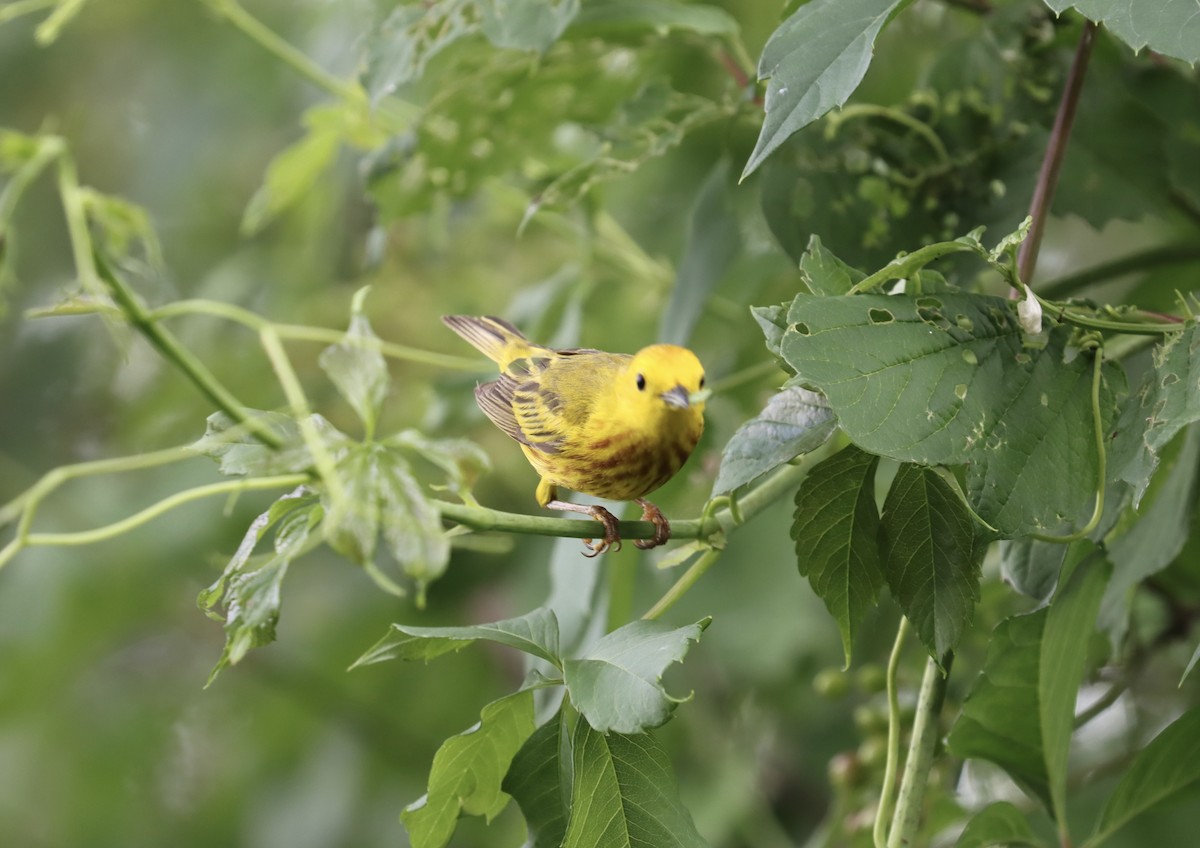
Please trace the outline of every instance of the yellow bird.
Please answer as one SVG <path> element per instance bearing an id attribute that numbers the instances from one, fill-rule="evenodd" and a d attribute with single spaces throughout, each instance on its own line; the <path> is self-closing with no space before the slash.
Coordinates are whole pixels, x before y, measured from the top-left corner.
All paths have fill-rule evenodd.
<path id="1" fill-rule="evenodd" d="M 593 556 L 621 546 L 616 517 L 602 507 L 558 500 L 559 486 L 609 500 L 634 500 L 643 508 L 643 520 L 652 521 L 657 529 L 653 540 L 634 542 L 640 548 L 653 548 L 670 539 L 670 525 L 658 508 L 643 498 L 678 473 L 702 436 L 704 403 L 698 395 L 706 384 L 702 365 L 692 351 L 668 343 L 652 345 L 631 356 L 590 349 L 557 350 L 532 343 L 510 323 L 496 317 L 443 316 L 444 324 L 500 366 L 500 379 L 476 387 L 476 403 L 494 424 L 517 442 L 541 478 L 535 496 L 542 507 L 588 514 L 604 525 L 604 538 L 593 546 L 591 539 L 583 540 Z"/>

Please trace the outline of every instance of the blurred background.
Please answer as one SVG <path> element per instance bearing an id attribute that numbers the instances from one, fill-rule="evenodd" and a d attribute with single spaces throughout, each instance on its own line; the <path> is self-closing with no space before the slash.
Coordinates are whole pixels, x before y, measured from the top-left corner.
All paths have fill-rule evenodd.
<path id="1" fill-rule="evenodd" d="M 738 379 L 710 402 L 705 439 L 683 472 L 655 498 L 670 516 L 695 517 L 709 496 L 723 444 L 781 383 L 746 307 L 786 301 L 800 286 L 794 260 L 814 231 L 851 263 L 868 263 L 987 222 L 996 238 L 1021 220 L 1040 153 L 1006 149 L 952 187 L 933 216 L 907 215 L 870 175 L 873 151 L 898 140 L 847 124 L 838 138 L 816 126 L 763 173 L 735 188 L 762 116 L 729 66 L 742 60 L 692 32 L 579 37 L 538 64 L 525 57 L 502 69 L 519 105 L 473 129 L 468 142 L 488 141 L 512 160 L 491 170 L 438 173 L 439 155 L 465 157 L 467 142 L 434 126 L 364 154 L 343 146 L 290 204 L 250 233 L 242 219 L 274 156 L 304 137 L 304 111 L 331 98 L 201 2 L 88 3 L 48 46 L 34 40 L 41 13 L 0 25 L 0 125 L 23 133 L 54 132 L 70 142 L 84 184 L 144 206 L 161 241 L 166 269 L 138 283 L 151 304 L 194 296 L 234 302 L 275 320 L 344 328 L 353 292 L 370 284 L 366 311 L 381 338 L 447 354 L 473 355 L 437 321 L 450 312 L 505 315 L 540 341 L 630 352 L 658 338 L 680 267 L 711 268 L 711 288 L 690 338 L 713 380 Z M 271 495 L 189 504 L 123 537 L 89 547 L 27 549 L 0 576 L 0 840 L 11 846 L 404 846 L 399 810 L 421 795 L 436 746 L 476 722 L 481 706 L 511 690 L 524 673 L 517 657 L 476 647 L 426 666 L 386 663 L 347 673 L 347 666 L 397 621 L 418 625 L 480 622 L 522 614 L 555 589 L 617 624 L 642 613 L 677 577 L 631 546 L 593 565 L 574 540 L 498 539 L 499 553 L 459 550 L 423 610 L 382 593 L 362 571 L 323 548 L 294 564 L 285 584 L 278 639 L 202 688 L 224 645 L 223 630 L 195 607 Z M 668 678 L 672 692 L 697 694 L 658 735 L 671 750 L 685 802 L 714 847 L 843 844 L 818 829 L 827 815 L 841 826 L 864 814 L 850 789 L 870 780 L 882 759 L 882 662 L 895 629 L 889 605 L 868 622 L 857 667 L 843 674 L 837 627 L 797 572 L 788 531 L 791 505 L 783 501 L 733 536 L 722 560 L 668 616 L 678 624 L 714 615 L 703 641 Z M 0 322 L 0 504 L 58 465 L 188 444 L 202 435 L 211 406 L 143 342 L 90 316 L 25 319 L 25 310 L 52 305 L 73 285 L 74 269 L 54 180 L 46 175 L 28 189 L 13 224 L 21 236 Z M 978 21 L 948 4 L 923 2 L 886 31 L 858 100 L 902 105 L 949 73 L 995 75 L 997 123 L 1049 121 L 1075 30 L 1060 34 L 1039 4 L 1004 4 L 1011 44 L 979 39 L 977 67 L 949 46 L 977 43 Z M 588 113 L 609 126 L 650 77 L 722 106 L 719 115 L 635 170 L 520 225 L 549 178 L 589 156 Z M 475 410 L 470 389 L 484 375 L 395 362 L 382 433 L 405 427 L 477 440 L 495 464 L 475 490 L 482 504 L 533 513 L 535 476 L 513 445 Z M 370 60 L 387 4 L 322 0 L 248 0 L 249 11 L 337 78 L 379 75 Z M 219 479 L 211 461 L 199 458 L 165 468 L 79 480 L 54 495 L 37 517 L 37 530 L 80 530 L 123 518 L 175 491 Z M 1136 209 L 1095 225 L 1078 217 L 1055 220 L 1040 267 L 1047 278 L 1182 233 L 1179 217 Z M 252 334 L 216 319 L 188 318 L 171 324 L 194 352 L 253 408 L 281 408 L 285 399 Z M 423 79 L 400 92 L 459 117 L 483 108 L 443 80 L 487 78 L 478 38 L 433 58 Z M 709 236 L 688 237 L 700 187 L 716 178 L 733 235 L 724 261 L 696 250 Z M 315 409 L 352 434 L 356 421 L 316 365 L 321 345 L 288 346 Z M 756 57 L 785 12 L 779 0 L 727 0 L 748 57 Z M 514 804 L 492 824 L 463 819 L 453 846 L 520 846 L 524 827 Z M 1029 605 L 992 579 L 964 655 L 980 654 L 992 624 Z M 566 92 L 572 115 L 562 121 L 521 80 L 538 78 Z M 1028 101 L 1000 89 L 1026 58 L 1040 68 Z M 1169 306 L 1170 278 L 1124 280 Z M 901 677 L 915 688 L 921 663 L 915 647 Z M 616 79 L 597 83 L 580 50 Z"/>

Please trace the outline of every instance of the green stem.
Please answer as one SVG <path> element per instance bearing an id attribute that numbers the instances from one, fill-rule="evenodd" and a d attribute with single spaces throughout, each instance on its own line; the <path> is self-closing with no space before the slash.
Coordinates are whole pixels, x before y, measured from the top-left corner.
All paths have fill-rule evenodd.
<path id="1" fill-rule="evenodd" d="M 887 826 L 892 813 L 894 799 L 893 795 L 899 759 L 901 720 L 898 698 L 897 673 L 904 643 L 909 629 L 909 623 L 906 617 L 901 618 L 887 668 L 886 678 L 889 722 L 888 727 L 887 752 L 885 771 L 873 830 L 874 848 L 887 848 Z"/>
<path id="2" fill-rule="evenodd" d="M 951 241 L 931 244 L 892 260 L 883 268 L 871 274 L 849 289 L 847 294 L 851 295 L 871 290 L 893 279 L 898 279 L 912 273 L 912 269 L 918 269 L 940 257 L 958 252 L 976 252 L 976 247 Z"/>
<path id="3" fill-rule="evenodd" d="M 701 555 L 697 560 L 641 618 L 648 620 L 657 619 L 668 610 L 685 594 L 716 561 L 722 552 L 719 548 L 712 548 Z"/>
<path id="4" fill-rule="evenodd" d="M 59 0 L 18 0 L 0 7 L 0 25 L 22 16 L 55 6 Z"/>
<path id="5" fill-rule="evenodd" d="M 1090 267 L 1039 286 L 1039 294 L 1050 300 L 1061 299 L 1091 284 L 1133 273 L 1146 271 L 1157 267 L 1200 262 L 1200 246 L 1193 244 L 1179 244 L 1151 248 Z"/>
<path id="6" fill-rule="evenodd" d="M 938 729 L 940 713 L 945 696 L 948 676 L 953 658 L 953 654 L 946 654 L 944 674 L 932 658 L 928 659 L 918 698 L 909 749 L 886 848 L 899 848 L 916 844 L 921 815 L 924 794 L 939 734 Z"/>
<path id="7" fill-rule="evenodd" d="M 843 108 L 831 116 L 835 128 L 844 121 L 864 117 L 881 117 L 903 125 L 920 135 L 928 144 L 942 164 L 948 166 L 952 164 L 951 158 L 942 140 L 927 124 L 900 110 L 874 104 L 854 104 Z"/>
<path id="8" fill-rule="evenodd" d="M 235 0 L 204 0 L 214 11 L 247 36 L 316 85 L 337 97 L 356 103 L 364 103 L 364 94 L 358 86 L 337 78 L 316 64 L 303 53 L 278 35 L 249 13 Z"/>
<path id="9" fill-rule="evenodd" d="M 20 199 L 26 189 L 41 173 L 49 163 L 65 152 L 65 146 L 62 140 L 56 137 L 43 137 L 39 142 L 36 152 L 12 175 L 0 196 L 0 237 L 5 232 Z M 4 9 L 0 9 L 0 23 L 2 23 Z"/>
<path id="10" fill-rule="evenodd" d="M 58 185 L 67 225 L 72 254 L 78 278 L 84 289 L 95 296 L 103 296 L 106 290 L 100 279 L 93 252 L 93 245 L 88 227 L 84 205 L 74 160 L 64 144 L 59 155 Z"/>
<path id="11" fill-rule="evenodd" d="M 1161 336 L 1189 329 L 1185 322 L 1171 323 L 1142 323 L 1115 321 L 1088 316 L 1069 310 L 1066 306 L 1048 301 L 1035 293 L 1045 312 L 1061 321 L 1084 328 L 1133 335 L 1142 335 Z"/>
<path id="12" fill-rule="evenodd" d="M 91 530 L 67 533 L 50 533 L 30 534 L 24 538 L 14 538 L 0 553 L 0 568 L 4 567 L 22 548 L 38 546 L 74 546 L 90 544 L 114 538 L 147 523 L 155 518 L 176 507 L 196 500 L 216 495 L 255 490 L 294 487 L 309 481 L 310 477 L 304 474 L 293 474 L 267 477 L 223 481 L 178 492 L 125 519 Z"/>
<path id="13" fill-rule="evenodd" d="M 1115 683 L 1096 701 L 1076 716 L 1073 724 L 1076 729 L 1083 726 L 1111 707 L 1128 689 L 1128 681 L 1120 681 Z"/>

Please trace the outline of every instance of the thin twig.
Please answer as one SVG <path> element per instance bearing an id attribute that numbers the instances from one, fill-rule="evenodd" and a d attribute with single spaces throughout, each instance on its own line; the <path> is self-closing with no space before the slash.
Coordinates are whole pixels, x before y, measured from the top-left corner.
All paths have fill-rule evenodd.
<path id="1" fill-rule="evenodd" d="M 1075 53 L 1055 119 L 1030 206 L 1032 225 L 1029 235 L 1021 245 L 1018 255 L 1018 277 L 1026 286 L 1031 282 L 1035 268 L 1049 210 L 1057 184 L 1062 161 L 1070 135 L 1088 64 L 1095 40 L 1096 23 L 1086 21 Z"/>
<path id="2" fill-rule="evenodd" d="M 953 658 L 953 654 L 946 654 L 944 672 L 932 658 L 928 659 L 918 699 L 909 749 L 887 844 L 889 848 L 901 848 L 914 844 L 920 822 L 923 798 L 933 760 L 938 734 L 939 718 L 946 691 L 948 676 Z"/>
<path id="3" fill-rule="evenodd" d="M 889 722 L 888 726 L 887 753 L 884 776 L 874 825 L 873 836 L 875 848 L 886 848 L 887 844 L 889 818 L 892 814 L 894 786 L 899 759 L 901 720 L 898 698 L 897 675 L 900 660 L 909 626 L 908 619 L 902 615 L 887 668 L 886 679 Z"/>

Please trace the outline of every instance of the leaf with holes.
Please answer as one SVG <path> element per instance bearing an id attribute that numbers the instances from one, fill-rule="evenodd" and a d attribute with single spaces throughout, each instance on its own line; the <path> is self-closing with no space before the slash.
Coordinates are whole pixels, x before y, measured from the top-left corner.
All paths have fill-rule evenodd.
<path id="1" fill-rule="evenodd" d="M 697 641 L 712 619 L 706 618 L 694 624 L 676 628 L 659 621 L 644 620 L 634 621 L 604 636 L 581 658 L 566 660 L 563 664 L 564 678 L 571 701 L 592 727 L 601 733 L 638 733 L 666 722 L 677 704 L 685 700 L 668 695 L 660 680 L 668 666 L 683 659 L 691 644 Z"/>
<path id="2" fill-rule="evenodd" d="M 765 99 L 765 116 L 758 140 L 742 175 L 743 179 L 755 171 L 769 155 L 794 133 L 847 100 L 860 83 L 871 61 L 875 39 L 887 21 L 912 0 L 814 0 L 799 8 L 776 29 L 765 46 L 758 66 L 758 79 L 769 79 Z"/>
<path id="3" fill-rule="evenodd" d="M 821 396 L 800 387 L 791 387 L 783 390 L 772 397 L 759 415 L 742 425 L 729 440 L 723 452 L 720 469 L 713 488 L 714 495 L 732 491 L 793 458 L 812 451 L 826 442 L 836 428 L 836 420 Z"/>
<path id="4" fill-rule="evenodd" d="M 691 817 L 681 803 L 666 753 L 650 735 L 602 734 L 581 718 L 577 722 L 572 741 L 572 780 L 570 821 L 561 848 L 703 848 L 706 844 L 697 831 Z"/>
<path id="5" fill-rule="evenodd" d="M 781 351 L 800 379 L 824 393 L 845 432 L 863 449 L 894 459 L 928 465 L 968 464 L 967 487 L 976 511 L 1005 538 L 1070 526 L 1092 502 L 1098 479 L 1098 463 L 1093 433 L 1091 356 L 1067 348 L 1073 333 L 1063 326 L 1052 329 L 1044 348 L 1027 348 L 1012 303 L 1001 298 L 963 294 L 915 297 L 874 295 L 820 297 L 800 293 L 790 306 Z M 1113 365 L 1101 385 L 1101 410 L 1106 428 L 1113 415 L 1112 388 L 1123 384 L 1123 372 Z"/>
<path id="6" fill-rule="evenodd" d="M 979 597 L 980 566 L 985 546 L 978 544 L 970 515 L 950 486 L 931 469 L 905 464 L 900 468 L 887 495 L 881 521 L 881 535 L 884 553 L 883 568 L 891 593 L 934 659 L 940 662 L 956 645 L 969 624 Z"/>
<path id="7" fill-rule="evenodd" d="M 808 578 L 813 589 L 836 619 L 841 635 L 847 668 L 850 664 L 854 637 L 867 611 L 874 606 L 885 579 L 879 556 L 878 536 L 880 523 L 875 501 L 875 474 L 878 458 L 850 445 L 813 468 L 802 483 L 795 497 L 796 508 L 791 534 L 795 544 L 800 574 Z"/>
<path id="8" fill-rule="evenodd" d="M 445 740 L 435 755 L 429 778 L 427 794 L 404 810 L 400 817 L 407 829 L 413 848 L 442 848 L 449 843 L 461 814 L 484 816 L 489 822 L 507 805 L 509 798 L 500 787 L 512 760 L 535 729 L 533 690 L 522 690 L 493 702 L 483 708 L 479 723 L 462 733 Z"/>

